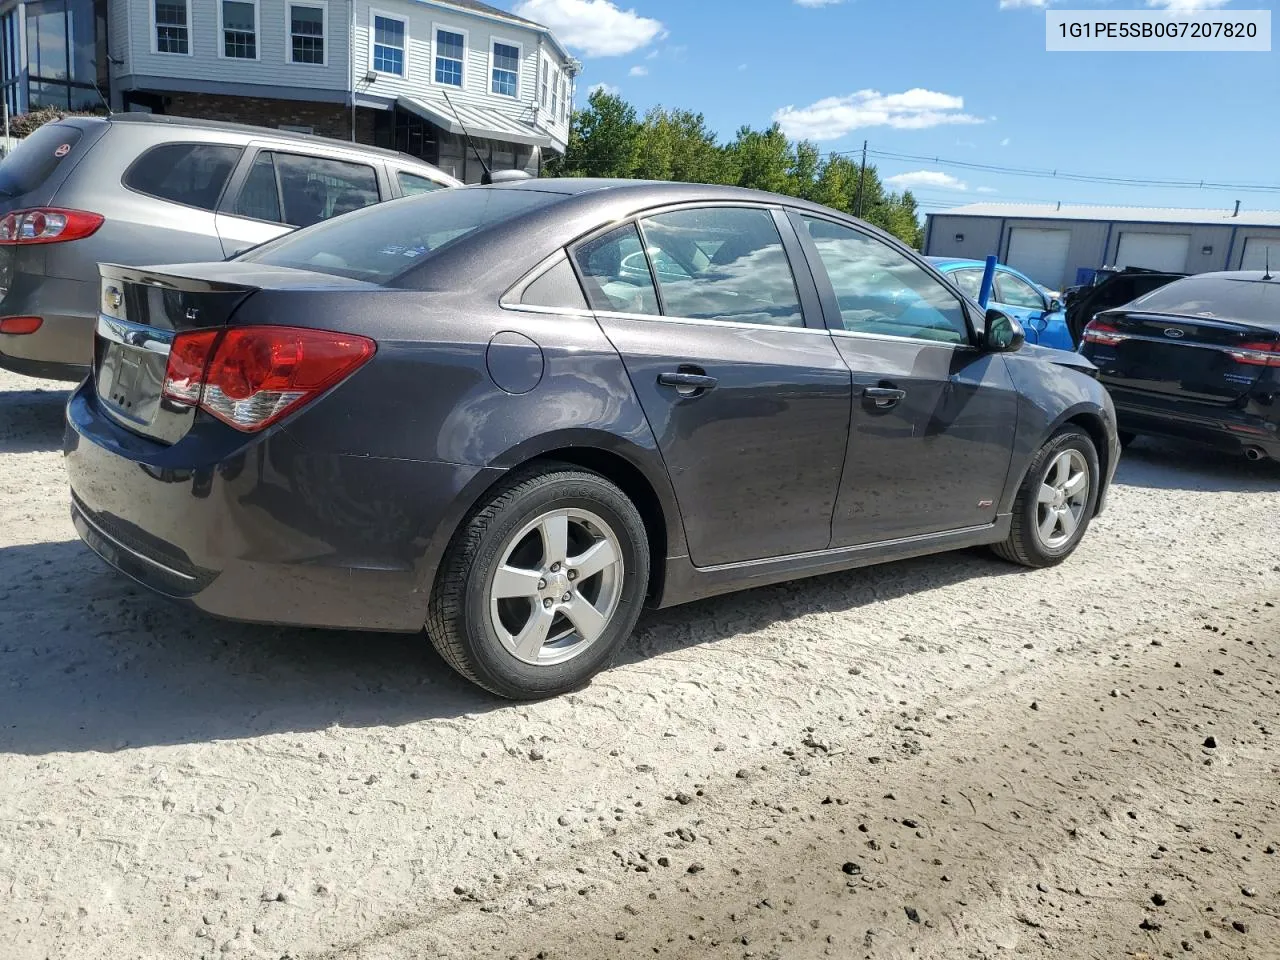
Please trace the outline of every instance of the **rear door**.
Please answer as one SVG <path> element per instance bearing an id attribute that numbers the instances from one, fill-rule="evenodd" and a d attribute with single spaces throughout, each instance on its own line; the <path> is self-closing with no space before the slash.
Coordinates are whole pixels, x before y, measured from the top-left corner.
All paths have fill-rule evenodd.
<path id="1" fill-rule="evenodd" d="M 288 232 L 380 201 L 385 195 L 379 183 L 378 164 L 270 146 L 251 149 L 247 164 L 243 164 L 218 210 L 216 224 L 224 255 L 229 256 Z"/>
<path id="2" fill-rule="evenodd" d="M 1009 469 L 1017 417 L 1016 393 L 1003 356 L 975 349 L 962 300 L 921 265 L 885 241 L 846 224 L 807 215 L 793 214 L 814 270 L 828 325 L 853 377 L 853 404 L 848 455 L 832 525 L 833 546 L 873 543 L 992 524 Z"/>
<path id="3" fill-rule="evenodd" d="M 679 503 L 692 562 L 701 567 L 822 550 L 831 540 L 831 517 L 847 448 L 851 376 L 820 320 L 808 327 L 805 318 L 819 312 L 812 284 L 803 266 L 798 280 L 791 262 L 803 262 L 789 223 L 767 207 L 711 206 L 659 212 L 578 245 L 573 256 L 600 324 L 619 353 L 660 448 Z"/>

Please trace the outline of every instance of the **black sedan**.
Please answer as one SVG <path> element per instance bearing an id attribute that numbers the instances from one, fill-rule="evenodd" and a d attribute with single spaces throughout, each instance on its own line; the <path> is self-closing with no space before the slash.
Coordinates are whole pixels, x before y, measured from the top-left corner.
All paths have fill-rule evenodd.
<path id="1" fill-rule="evenodd" d="M 105 560 L 154 590 L 220 616 L 266 622 L 426 633 L 452 667 L 494 693 L 523 699 L 572 690 L 606 665 L 632 629 L 643 605 L 666 606 L 735 589 L 983 543 L 1021 565 L 1051 566 L 1071 554 L 1102 505 L 1119 455 L 1112 404 L 1084 358 L 1023 345 L 1018 324 L 998 312 L 984 313 L 916 254 L 866 224 L 804 201 L 738 189 L 658 183 L 541 180 L 444 192 L 373 206 L 272 242 L 231 262 L 142 269 L 104 266 L 94 372 L 70 399 L 65 447 L 77 531 Z"/>
<path id="2" fill-rule="evenodd" d="M 1100 378 L 1113 395 L 1124 442 L 1143 434 L 1176 437 L 1201 442 L 1257 460 L 1280 458 L 1280 279 L 1258 271 L 1199 274 L 1174 281 L 1121 307 L 1100 313 L 1085 327 L 1081 351 L 1099 367 Z"/>

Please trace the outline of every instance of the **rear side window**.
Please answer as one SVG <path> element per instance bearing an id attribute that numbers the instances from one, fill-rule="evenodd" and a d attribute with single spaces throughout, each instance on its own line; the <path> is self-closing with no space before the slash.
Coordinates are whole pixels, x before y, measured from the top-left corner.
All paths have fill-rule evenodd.
<path id="1" fill-rule="evenodd" d="M 403 195 L 410 196 L 442 189 L 446 186 L 426 177 L 398 170 L 397 177 Z"/>
<path id="2" fill-rule="evenodd" d="M 583 277 L 590 305 L 596 310 L 647 315 L 659 315 L 657 298 L 644 249 L 635 224 L 629 224 L 580 245 L 573 254 Z"/>
<path id="3" fill-rule="evenodd" d="M 521 297 L 521 303 L 525 305 L 584 310 L 588 306 L 583 296 L 581 288 L 568 260 L 562 257 L 557 263 L 526 287 Z"/>
<path id="4" fill-rule="evenodd" d="M 799 327 L 804 325 L 795 282 L 772 214 L 767 210 L 744 208 L 709 208 L 661 214 L 641 221 L 641 227 L 662 297 L 664 313 L 674 317 Z"/>
<path id="5" fill-rule="evenodd" d="M 380 204 L 342 218 L 317 225 L 313 229 L 288 234 L 259 247 L 239 258 L 245 261 L 322 272 L 386 285 L 424 263 L 439 251 L 467 235 L 499 225 L 563 199 L 560 195 L 532 190 L 477 188 L 443 190 L 386 204 Z"/>
<path id="6" fill-rule="evenodd" d="M 963 293 L 975 300 L 979 299 L 982 278 L 984 270 L 975 269 L 963 269 L 951 272 L 950 277 Z"/>
<path id="7" fill-rule="evenodd" d="M 175 143 L 154 147 L 140 156 L 125 173 L 123 182 L 126 187 L 153 197 L 210 211 L 215 209 L 224 187 L 242 152 L 240 147 L 217 144 Z"/>
<path id="8" fill-rule="evenodd" d="M 304 227 L 380 202 L 375 168 L 365 164 L 273 151 L 262 151 L 257 157 L 233 207 L 235 214 L 297 227 Z"/>
<path id="9" fill-rule="evenodd" d="M 58 124 L 46 124 L 24 139 L 0 165 L 0 195 L 15 197 L 31 191 L 42 185 L 74 150 L 83 135 L 80 128 Z"/>

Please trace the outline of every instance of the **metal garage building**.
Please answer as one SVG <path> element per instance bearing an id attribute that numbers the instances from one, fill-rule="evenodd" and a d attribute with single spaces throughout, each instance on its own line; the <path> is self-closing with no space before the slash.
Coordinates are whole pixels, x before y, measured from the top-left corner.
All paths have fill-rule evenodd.
<path id="1" fill-rule="evenodd" d="M 992 254 L 1054 290 L 1088 279 L 1088 272 L 1104 266 L 1129 266 L 1192 273 L 1229 269 L 1262 269 L 1269 247 L 1271 264 L 1280 268 L 1280 211 L 1251 211 L 976 203 L 928 215 L 924 248 L 926 255 L 982 259 Z"/>

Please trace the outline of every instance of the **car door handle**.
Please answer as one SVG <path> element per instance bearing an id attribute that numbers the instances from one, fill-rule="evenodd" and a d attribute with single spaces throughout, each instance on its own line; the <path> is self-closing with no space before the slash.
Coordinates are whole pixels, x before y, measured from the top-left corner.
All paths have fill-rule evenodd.
<path id="1" fill-rule="evenodd" d="M 890 409 L 906 397 L 906 391 L 898 388 L 878 386 L 864 388 L 863 395 L 865 399 L 873 401 L 876 407 L 882 409 Z"/>
<path id="2" fill-rule="evenodd" d="M 685 396 L 698 395 L 714 388 L 718 383 L 717 378 L 694 372 L 681 370 L 673 372 L 663 372 L 658 375 L 658 384 L 675 387 L 680 394 Z"/>

